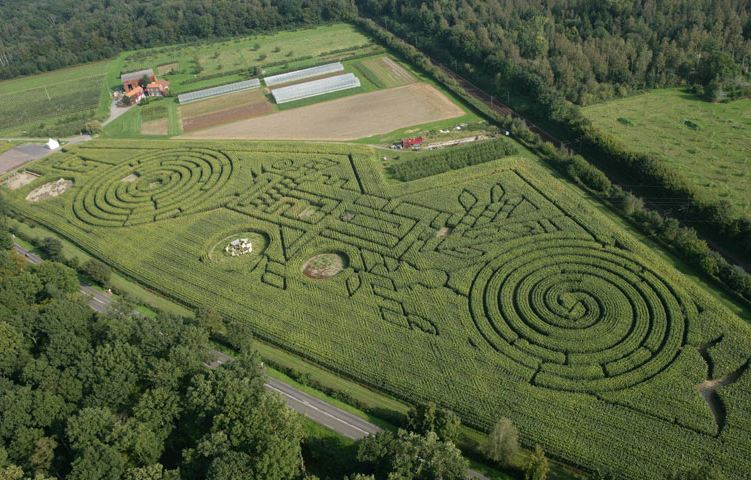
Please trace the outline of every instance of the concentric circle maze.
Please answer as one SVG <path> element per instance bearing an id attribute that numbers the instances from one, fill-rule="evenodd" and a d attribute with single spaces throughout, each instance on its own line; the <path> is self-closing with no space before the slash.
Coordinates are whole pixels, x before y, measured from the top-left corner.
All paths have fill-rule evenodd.
<path id="1" fill-rule="evenodd" d="M 142 224 L 201 210 L 216 203 L 217 197 L 232 174 L 233 168 L 230 158 L 222 152 L 205 149 L 170 149 L 157 151 L 107 169 L 91 178 L 78 193 L 73 206 L 76 217 L 90 225 L 109 227 L 117 227 Z"/>
<path id="2" fill-rule="evenodd" d="M 679 294 L 652 271 L 626 252 L 590 241 L 572 240 L 545 240 L 516 248 L 491 262 L 475 277 L 470 300 L 474 322 L 489 344 L 535 385 L 570 391 L 600 392 L 625 388 L 647 380 L 668 367 L 676 358 L 684 342 L 686 308 Z"/>

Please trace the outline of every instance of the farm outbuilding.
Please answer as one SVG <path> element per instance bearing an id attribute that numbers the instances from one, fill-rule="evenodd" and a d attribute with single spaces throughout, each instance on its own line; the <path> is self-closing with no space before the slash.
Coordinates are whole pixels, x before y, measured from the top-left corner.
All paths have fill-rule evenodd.
<path id="1" fill-rule="evenodd" d="M 163 96 L 167 94 L 169 90 L 169 82 L 166 80 L 158 80 L 148 84 L 146 87 L 146 91 L 149 96 Z"/>
<path id="2" fill-rule="evenodd" d="M 124 92 L 128 92 L 133 90 L 137 87 L 139 87 L 139 84 L 144 77 L 148 78 L 148 83 L 152 83 L 158 81 L 152 69 L 146 69 L 138 71 L 126 73 L 121 75 L 121 80 Z"/>
<path id="3" fill-rule="evenodd" d="M 423 137 L 416 137 L 412 138 L 407 138 L 402 140 L 402 148 L 407 149 L 407 148 L 418 147 L 423 144 L 424 140 Z"/>
<path id="4" fill-rule="evenodd" d="M 141 86 L 137 86 L 131 90 L 124 93 L 123 97 L 128 99 L 126 103 L 132 105 L 136 104 L 140 102 L 144 95 L 144 91 Z"/>

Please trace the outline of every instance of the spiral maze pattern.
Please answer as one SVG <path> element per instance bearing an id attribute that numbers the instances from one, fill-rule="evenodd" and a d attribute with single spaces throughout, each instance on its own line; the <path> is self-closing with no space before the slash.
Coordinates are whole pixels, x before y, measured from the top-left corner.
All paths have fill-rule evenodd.
<path id="1" fill-rule="evenodd" d="M 470 296 L 470 303 L 474 322 L 485 340 L 506 359 L 514 372 L 527 378 L 535 385 L 559 390 L 597 393 L 627 388 L 652 378 L 673 363 L 685 342 L 688 308 L 678 292 L 630 253 L 586 240 L 555 240 L 532 243 L 510 251 L 486 265 L 475 279 Z"/>
<path id="2" fill-rule="evenodd" d="M 143 224 L 202 210 L 216 203 L 217 196 L 232 174 L 233 168 L 232 161 L 224 153 L 206 149 L 174 149 L 159 151 L 109 168 L 91 179 L 77 195 L 73 206 L 76 217 L 87 224 L 98 226 L 113 227 Z"/>

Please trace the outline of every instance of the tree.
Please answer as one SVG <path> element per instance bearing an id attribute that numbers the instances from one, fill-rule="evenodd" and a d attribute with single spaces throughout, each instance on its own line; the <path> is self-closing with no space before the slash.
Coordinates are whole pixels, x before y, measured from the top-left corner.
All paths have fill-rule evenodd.
<path id="1" fill-rule="evenodd" d="M 11 325 L 3 321 L 0 321 L 0 375 L 10 376 L 13 371 L 19 364 L 19 358 L 23 350 L 24 344 L 22 334 L 15 328 Z"/>
<path id="2" fill-rule="evenodd" d="M 385 432 L 364 438 L 360 444 L 357 457 L 359 461 L 369 464 L 379 476 L 402 480 L 440 479 L 445 480 L 462 480 L 466 477 L 468 466 L 467 462 L 462 456 L 460 451 L 453 443 L 441 441 L 435 432 L 430 432 L 425 436 L 399 429 L 398 433 Z"/>
<path id="3" fill-rule="evenodd" d="M 517 429 L 513 424 L 511 420 L 507 418 L 501 418 L 495 425 L 493 429 L 489 434 L 483 447 L 483 452 L 487 458 L 497 463 L 504 465 L 511 465 L 515 457 L 519 450 L 519 434 Z"/>
<path id="4" fill-rule="evenodd" d="M 227 328 L 223 317 L 214 309 L 209 308 L 207 309 L 199 309 L 196 318 L 199 325 L 209 331 L 212 336 L 225 337 L 227 336 Z"/>
<path id="5" fill-rule="evenodd" d="M 524 469 L 524 480 L 546 480 L 550 470 L 548 461 L 545 455 L 543 448 L 539 444 L 536 445 L 527 462 Z"/>
<path id="6" fill-rule="evenodd" d="M 179 472 L 175 470 L 166 470 L 162 465 L 157 463 L 149 466 L 129 469 L 125 474 L 124 480 L 180 480 Z"/>
<path id="7" fill-rule="evenodd" d="M 52 260 L 58 262 L 63 262 L 64 258 L 62 252 L 62 244 L 60 240 L 56 238 L 50 237 L 45 237 L 41 242 L 40 247 L 43 252 Z"/>
<path id="8" fill-rule="evenodd" d="M 195 375 L 187 394 L 187 417 L 194 422 L 184 426 L 189 429 L 197 429 L 204 434 L 197 439 L 196 448 L 186 453 L 186 467 L 194 477 L 227 478 L 260 478 L 291 479 L 301 474 L 300 445 L 303 435 L 302 426 L 298 416 L 286 407 L 280 398 L 268 394 L 264 389 L 260 360 L 256 354 L 241 354 L 235 361 L 221 368 Z"/>
<path id="9" fill-rule="evenodd" d="M 82 133 L 90 135 L 96 135 L 101 133 L 103 128 L 101 122 L 95 120 L 91 120 L 93 121 L 86 122 L 82 130 Z"/>
<path id="10" fill-rule="evenodd" d="M 419 434 L 424 435 L 430 432 L 435 432 L 441 440 L 455 442 L 458 437 L 461 421 L 453 411 L 437 407 L 433 402 L 418 404 L 410 409 L 407 416 L 407 423 L 409 430 Z"/>
<path id="11" fill-rule="evenodd" d="M 105 287 L 107 287 L 111 278 L 112 272 L 111 268 L 107 265 L 100 261 L 92 258 L 83 264 L 83 271 L 96 282 Z"/>
<path id="12" fill-rule="evenodd" d="M 64 265 L 53 261 L 54 262 L 44 262 L 40 265 L 36 265 L 33 270 L 37 277 L 40 279 L 49 298 L 54 298 L 63 295 L 79 292 L 80 284 L 76 275 L 75 271 Z"/>
<path id="13" fill-rule="evenodd" d="M 145 90 L 148 84 L 151 83 L 151 78 L 147 75 L 143 75 L 141 79 L 139 80 L 138 84 Z"/>

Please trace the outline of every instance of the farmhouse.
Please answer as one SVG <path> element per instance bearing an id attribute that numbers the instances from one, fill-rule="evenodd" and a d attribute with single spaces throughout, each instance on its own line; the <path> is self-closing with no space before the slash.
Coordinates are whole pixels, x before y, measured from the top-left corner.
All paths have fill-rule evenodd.
<path id="1" fill-rule="evenodd" d="M 169 82 L 166 80 L 157 80 L 150 83 L 146 86 L 146 91 L 149 96 L 163 96 L 167 94 L 169 90 Z"/>
<path id="2" fill-rule="evenodd" d="M 124 92 L 128 92 L 135 89 L 144 78 L 144 77 L 148 78 L 150 84 L 151 83 L 158 81 L 152 69 L 143 70 L 127 73 L 121 75 L 121 80 Z"/>
<path id="3" fill-rule="evenodd" d="M 123 97 L 124 101 L 127 97 L 127 99 L 124 103 L 131 105 L 138 104 L 144 95 L 144 91 L 139 85 L 134 88 L 124 93 Z"/>

